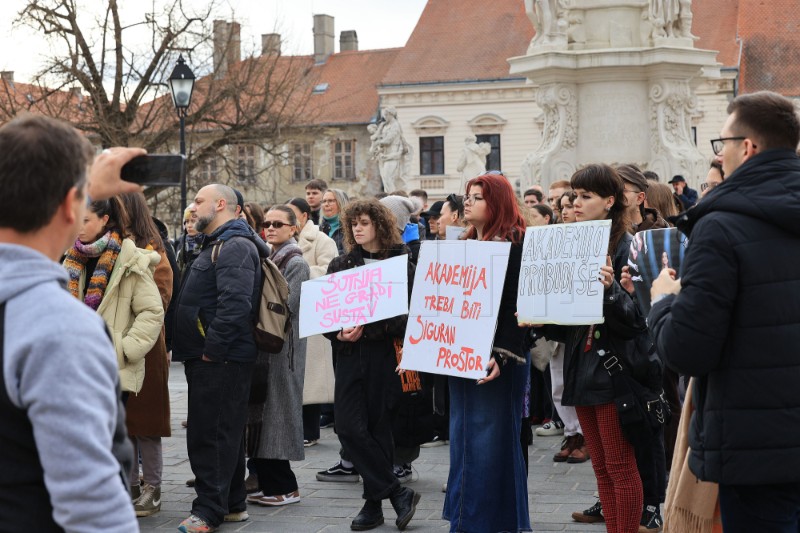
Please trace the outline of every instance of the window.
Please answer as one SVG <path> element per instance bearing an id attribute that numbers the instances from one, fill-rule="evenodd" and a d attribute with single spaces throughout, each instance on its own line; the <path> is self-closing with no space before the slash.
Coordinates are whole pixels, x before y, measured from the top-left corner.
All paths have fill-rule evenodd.
<path id="1" fill-rule="evenodd" d="M 235 170 L 237 178 L 240 182 L 254 182 L 255 180 L 256 169 L 255 162 L 255 146 L 251 145 L 238 145 L 236 148 Z"/>
<path id="2" fill-rule="evenodd" d="M 206 183 L 212 183 L 218 181 L 220 170 L 220 159 L 216 156 L 212 156 L 205 159 L 200 165 L 198 171 L 198 175 L 201 182 Z"/>
<path id="3" fill-rule="evenodd" d="M 351 180 L 355 179 L 355 169 L 354 165 L 355 157 L 355 146 L 356 142 L 353 140 L 345 141 L 334 141 L 334 172 L 333 179 L 342 180 Z"/>
<path id="4" fill-rule="evenodd" d="M 444 174 L 444 159 L 443 136 L 437 136 L 433 137 L 420 137 L 420 175 L 439 175 Z"/>
<path id="5" fill-rule="evenodd" d="M 307 181 L 312 179 L 312 151 L 313 145 L 310 143 L 295 143 L 292 150 L 293 162 L 293 181 Z"/>
<path id="6" fill-rule="evenodd" d="M 491 151 L 487 157 L 486 166 L 486 170 L 501 170 L 501 159 L 500 138 L 500 134 L 486 134 L 482 135 L 476 135 L 476 139 L 477 143 L 489 143 L 491 146 Z"/>

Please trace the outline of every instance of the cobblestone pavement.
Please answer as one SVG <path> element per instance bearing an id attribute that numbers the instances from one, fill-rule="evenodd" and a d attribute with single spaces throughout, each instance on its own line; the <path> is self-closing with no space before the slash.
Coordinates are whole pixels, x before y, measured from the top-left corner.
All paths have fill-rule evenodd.
<path id="1" fill-rule="evenodd" d="M 339 442 L 331 429 L 323 429 L 319 444 L 306 449 L 306 460 L 291 463 L 298 480 L 302 499 L 299 503 L 277 508 L 249 506 L 250 521 L 223 525 L 220 532 L 243 531 L 249 533 L 280 532 L 350 532 L 349 525 L 363 504 L 361 484 L 317 482 L 315 473 L 330 466 L 338 460 Z M 529 448 L 529 498 L 532 527 L 535 532 L 568 531 L 605 532 L 604 525 L 580 524 L 572 521 L 571 512 L 589 507 L 595 500 L 596 485 L 590 462 L 577 465 L 552 463 L 552 455 L 559 449 L 560 437 L 534 437 L 534 443 Z M 161 512 L 139 520 L 142 532 L 176 530 L 178 525 L 190 512 L 195 491 L 184 484 L 192 476 L 185 445 L 185 431 L 180 425 L 187 412 L 186 386 L 182 365 L 174 363 L 171 368 L 170 383 L 173 437 L 164 440 L 164 468 Z M 420 458 L 414 462 L 414 481 L 408 485 L 422 494 L 422 499 L 407 531 L 420 532 L 448 531 L 448 523 L 441 519 L 444 494 L 440 491 L 447 479 L 449 464 L 449 446 L 422 448 Z M 383 504 L 387 523 L 374 531 L 397 531 L 394 522 L 395 515 L 387 499 Z M 491 505 L 492 495 L 486 494 L 487 505 Z"/>

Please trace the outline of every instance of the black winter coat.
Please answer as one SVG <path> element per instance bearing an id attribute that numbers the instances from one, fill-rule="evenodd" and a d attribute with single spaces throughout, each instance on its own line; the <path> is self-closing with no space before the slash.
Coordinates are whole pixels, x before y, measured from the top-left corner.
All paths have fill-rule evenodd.
<path id="1" fill-rule="evenodd" d="M 173 342 L 173 359 L 179 361 L 198 358 L 204 355 L 215 361 L 254 362 L 258 351 L 253 336 L 253 326 L 260 296 L 261 276 L 260 257 L 268 257 L 268 248 L 243 220 L 237 219 L 224 224 L 204 240 L 202 250 L 191 266 L 182 287 L 175 316 L 176 327 Z M 212 246 L 218 241 L 223 241 L 216 263 L 212 263 Z"/>
<path id="2" fill-rule="evenodd" d="M 689 468 L 702 480 L 729 485 L 752 485 L 800 482 L 800 158 L 791 150 L 771 150 L 752 157 L 678 220 L 678 228 L 691 238 L 682 269 L 681 292 L 656 303 L 647 317 L 656 338 L 658 351 L 675 370 L 695 377 L 694 401 L 696 408 L 689 430 Z"/>
<path id="3" fill-rule="evenodd" d="M 551 325 L 532 329 L 532 343 L 539 335 L 565 344 L 563 405 L 585 406 L 606 404 L 613 402 L 614 394 L 611 378 L 601 363 L 597 350 L 601 349 L 620 358 L 623 364 L 637 380 L 654 390 L 661 390 L 661 364 L 653 349 L 652 338 L 646 326 L 645 321 L 631 295 L 624 290 L 619 283 L 622 267 L 626 265 L 632 237 L 626 232 L 618 245 L 612 263 L 615 270 L 615 283 L 603 294 L 603 311 L 604 323 L 594 325 L 591 348 L 586 352 L 587 338 L 590 330 L 590 326 L 561 326 Z"/>

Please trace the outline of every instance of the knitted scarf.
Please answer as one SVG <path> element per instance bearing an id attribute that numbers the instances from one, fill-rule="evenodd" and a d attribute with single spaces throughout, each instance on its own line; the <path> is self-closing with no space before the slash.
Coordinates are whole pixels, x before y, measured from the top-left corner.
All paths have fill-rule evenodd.
<path id="1" fill-rule="evenodd" d="M 84 271 L 89 258 L 99 257 L 96 268 L 88 280 L 83 301 L 94 310 L 97 310 L 103 298 L 108 282 L 121 248 L 121 238 L 119 233 L 110 231 L 93 243 L 85 244 L 76 239 L 75 245 L 67 252 L 63 264 L 69 275 L 68 289 L 76 298 L 80 298 L 79 289 L 81 276 Z"/>
<path id="2" fill-rule="evenodd" d="M 297 241 L 293 238 L 291 238 L 278 246 L 273 246 L 272 252 L 270 254 L 269 258 L 279 269 L 281 273 L 285 273 L 285 269 L 287 264 L 290 259 L 296 256 L 302 256 L 302 251 L 297 245 Z"/>
<path id="3" fill-rule="evenodd" d="M 328 217 L 322 216 L 323 220 L 328 223 L 329 227 L 328 232 L 328 236 L 332 238 L 336 232 L 340 227 L 340 221 L 339 214 L 337 214 L 332 217 Z"/>

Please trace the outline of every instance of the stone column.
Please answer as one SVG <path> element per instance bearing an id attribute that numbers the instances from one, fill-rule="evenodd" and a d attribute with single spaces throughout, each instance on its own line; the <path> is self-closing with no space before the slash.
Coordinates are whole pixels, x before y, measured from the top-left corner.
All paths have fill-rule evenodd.
<path id="1" fill-rule="evenodd" d="M 604 162 L 610 164 L 633 163 L 658 173 L 664 182 L 676 174 L 683 174 L 693 187 L 705 174 L 708 163 L 694 144 L 691 135 L 691 116 L 697 111 L 694 89 L 704 77 L 719 78 L 719 64 L 714 60 L 717 52 L 695 49 L 689 28 L 683 28 L 691 22 L 690 0 L 680 0 L 681 12 L 663 7 L 671 0 L 573 0 L 555 2 L 555 19 L 566 27 L 567 40 L 534 38 L 526 56 L 509 59 L 511 73 L 524 75 L 537 86 L 537 103 L 545 115 L 542 144 L 523 161 L 521 189 L 537 183 L 545 187 L 554 181 L 569 178 L 575 170 L 589 163 Z"/>

